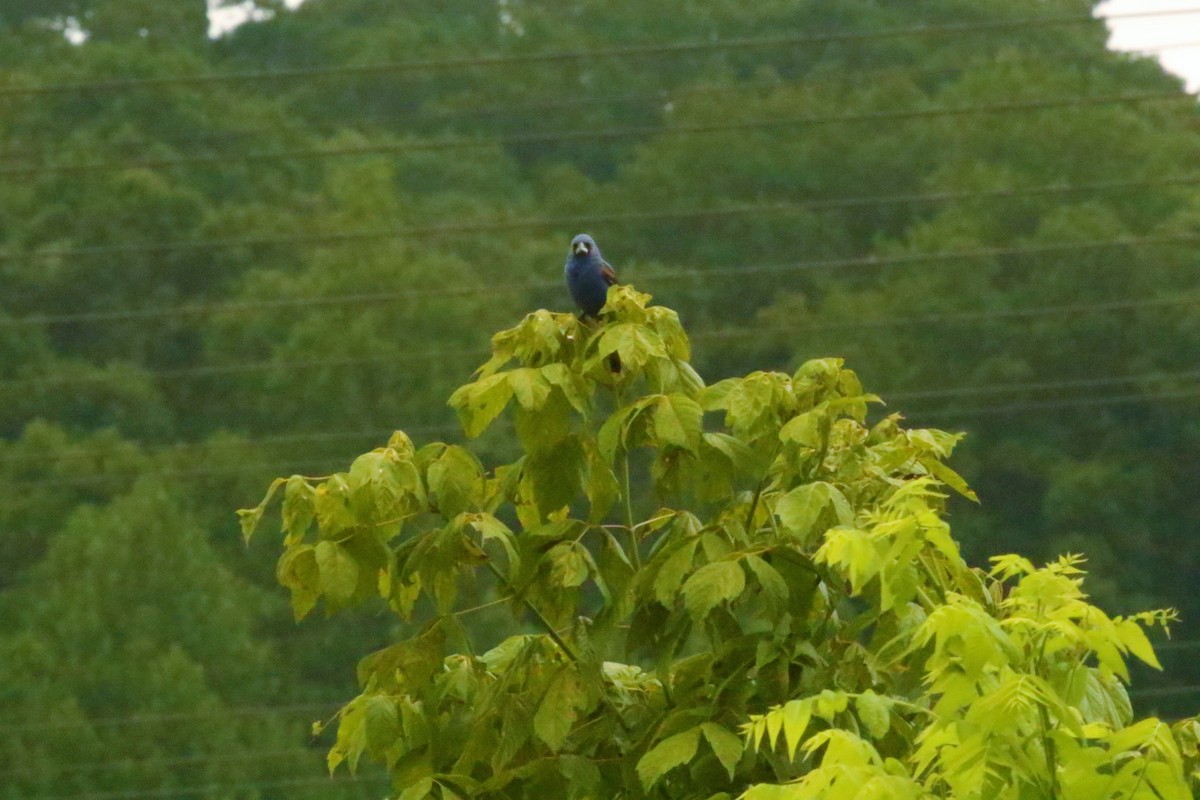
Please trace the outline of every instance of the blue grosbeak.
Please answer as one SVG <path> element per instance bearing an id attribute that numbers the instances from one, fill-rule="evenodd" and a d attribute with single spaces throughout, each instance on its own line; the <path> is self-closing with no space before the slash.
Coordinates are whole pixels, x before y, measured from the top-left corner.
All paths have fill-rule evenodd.
<path id="1" fill-rule="evenodd" d="M 614 270 L 603 258 L 594 240 L 588 234 L 579 234 L 572 239 L 564 270 L 567 285 L 573 300 L 581 310 L 583 318 L 596 318 L 606 302 L 609 287 L 618 283 Z M 614 352 L 608 359 L 608 363 L 613 372 L 620 372 L 620 360 Z"/>
<path id="2" fill-rule="evenodd" d="M 582 311 L 584 317 L 596 317 L 606 302 L 608 287 L 618 283 L 612 267 L 604 260 L 598 247 L 592 238 L 586 234 L 579 234 L 573 238 L 565 265 L 566 282 L 573 300 Z"/>

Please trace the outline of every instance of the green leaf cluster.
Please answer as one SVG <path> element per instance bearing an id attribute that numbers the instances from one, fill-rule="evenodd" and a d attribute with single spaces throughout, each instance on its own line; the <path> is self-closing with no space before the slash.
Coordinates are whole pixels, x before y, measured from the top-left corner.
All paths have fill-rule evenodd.
<path id="1" fill-rule="evenodd" d="M 399 798 L 519 797 L 792 798 L 1187 798 L 1199 727 L 1133 719 L 1126 689 L 1129 658 L 1159 667 L 1145 629 L 1168 626 L 1170 610 L 1113 618 L 1087 601 L 1079 558 L 1064 557 L 1041 568 L 1018 556 L 998 556 L 989 572 L 967 566 L 946 520 L 947 491 L 975 497 L 946 461 L 960 437 L 937 430 L 905 428 L 897 413 L 869 423 L 868 408 L 880 402 L 839 359 L 810 360 L 793 373 L 759 372 L 707 386 L 688 364 L 689 344 L 676 315 L 630 287 L 617 287 L 598 324 L 540 310 L 492 338 L 492 356 L 450 400 L 469 436 L 511 419 L 523 449 L 517 460 L 488 469 L 465 448 L 436 443 L 417 449 L 402 432 L 335 476 L 277 480 L 259 507 L 242 512 L 245 535 L 252 535 L 273 496 L 282 492 L 283 551 L 277 571 L 299 619 L 322 600 L 329 612 L 374 601 L 417 626 L 412 634 L 361 660 L 360 694 L 340 710 L 329 766 L 356 769 L 364 758 L 387 765 Z M 516 629 L 490 644 L 462 623 L 482 595 L 513 610 Z"/>

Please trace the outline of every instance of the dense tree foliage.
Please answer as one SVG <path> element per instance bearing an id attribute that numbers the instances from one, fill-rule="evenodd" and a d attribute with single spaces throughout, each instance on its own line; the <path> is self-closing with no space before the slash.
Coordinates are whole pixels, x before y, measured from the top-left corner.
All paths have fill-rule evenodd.
<path id="1" fill-rule="evenodd" d="M 239 512 L 249 538 L 278 493 L 285 538 L 276 574 L 300 620 L 322 602 L 329 613 L 379 600 L 420 630 L 361 659 L 357 670 L 361 693 L 341 709 L 328 765 L 356 770 L 362 757 L 386 763 L 401 800 L 471 797 L 848 798 L 1189 798 L 1199 721 L 1133 720 L 1126 688 L 1128 655 L 1160 666 L 1143 629 L 1173 622 L 1173 610 L 1112 617 L 1087 602 L 1078 557 L 1066 556 L 1040 570 L 1019 554 L 995 556 L 991 572 L 969 569 L 943 517 L 946 488 L 977 498 L 945 461 L 960 437 L 935 429 L 903 428 L 898 413 L 866 426 L 868 404 L 879 401 L 839 359 L 808 360 L 792 374 L 760 371 L 707 386 L 689 365 L 690 347 L 676 314 L 628 287 L 617 287 L 599 326 L 540 310 L 493 338 L 492 357 L 450 398 L 469 436 L 479 436 L 509 409 L 524 452 L 512 463 L 486 468 L 465 448 L 436 441 L 418 449 L 403 431 L 332 476 L 277 478 L 260 505 Z M 536 629 L 496 639 L 506 626 L 471 627 L 470 614 L 507 602 Z M 635 485 L 666 504 L 642 520 L 631 509 Z"/>
<path id="2" fill-rule="evenodd" d="M 403 427 L 417 441 L 461 441 L 446 399 L 486 355 L 488 336 L 534 308 L 568 309 L 559 270 L 571 234 L 593 233 L 622 275 L 678 311 L 691 334 L 697 371 L 715 381 L 756 367 L 790 374 L 813 358 L 841 356 L 895 408 L 871 410 L 870 426 L 895 409 L 919 426 L 967 432 L 954 461 L 981 497 L 947 506 L 969 564 L 1009 551 L 1049 564 L 1067 550 L 1087 554 L 1090 593 L 1114 615 L 1165 605 L 1180 608 L 1176 644 L 1131 695 L 1136 708 L 1171 719 L 1195 710 L 1200 603 L 1192 589 L 1199 556 L 1200 424 L 1193 413 L 1200 351 L 1194 255 L 1199 203 L 1195 101 L 1152 61 L 1110 53 L 1087 0 L 691 2 L 309 0 L 296 11 L 258 1 L 271 16 L 215 41 L 206 37 L 202 1 L 15 0 L 0 10 L 0 476 L 9 490 L 0 508 L 0 747 L 14 797 L 193 789 L 183 796 L 330 796 L 322 777 L 306 726 L 352 692 L 356 657 L 396 638 L 396 623 L 380 613 L 291 626 L 270 591 L 272 548 L 236 549 L 229 510 L 276 474 L 326 475 Z M 489 430 L 473 450 L 487 464 L 511 462 L 520 448 L 520 423 Z M 336 791 L 375 797 L 383 784 L 366 773 Z M 633 512 L 648 519 L 657 499 L 634 485 Z M 172 731 L 124 720 L 171 716 Z M 193 602 L 214 604 L 202 618 L 179 617 Z M 213 714 L 260 714 L 209 728 Z"/>

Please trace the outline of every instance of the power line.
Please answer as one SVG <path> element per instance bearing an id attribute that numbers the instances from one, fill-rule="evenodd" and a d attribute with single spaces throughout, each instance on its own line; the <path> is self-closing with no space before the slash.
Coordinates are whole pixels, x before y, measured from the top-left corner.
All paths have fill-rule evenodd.
<path id="1" fill-rule="evenodd" d="M 285 160 L 302 160 L 464 149 L 473 149 L 573 142 L 763 130 L 832 124 L 873 123 L 952 116 L 968 116 L 1161 101 L 1186 101 L 1194 106 L 1197 98 L 1178 92 L 1155 92 L 1008 102 L 955 107 L 942 107 L 775 119 L 695 124 L 637 126 L 602 129 L 588 129 L 491 137 L 431 139 L 349 145 L 330 148 L 299 148 L 259 152 L 211 153 L 125 161 L 118 160 L 77 163 L 48 163 L 0 168 L 0 177 L 82 173 L 131 169 L 150 169 L 230 163 L 258 163 Z"/>
<path id="2" fill-rule="evenodd" d="M 308 442 L 360 440 L 365 439 L 385 439 L 393 433 L 395 429 L 374 429 L 353 431 L 315 432 L 261 436 L 239 439 L 191 442 L 180 442 L 163 445 L 153 445 L 142 448 L 135 455 L 151 457 L 173 453 L 186 453 L 190 450 L 207 450 Z M 10 454 L 0 455 L 0 464 L 44 463 L 51 461 L 59 462 L 91 459 L 110 454 L 108 449 L 74 450 L 50 458 L 43 452 L 35 454 Z M 404 432 L 411 436 L 446 434 L 453 435 L 461 432 L 457 425 L 439 425 L 435 426 L 417 426 L 405 428 Z"/>
<path id="3" fill-rule="evenodd" d="M 1200 370 L 1187 370 L 1179 372 L 1157 372 L 1132 375 L 1050 381 L 1001 384 L 991 384 L 918 391 L 876 392 L 886 399 L 897 400 L 906 400 L 993 394 L 1003 392 L 1048 391 L 1067 389 L 1103 387 L 1133 383 L 1143 383 L 1158 380 L 1200 379 Z"/>
<path id="4" fill-rule="evenodd" d="M 344 704 L 340 701 L 336 703 L 303 703 L 226 709 L 219 711 L 162 713 L 88 719 L 66 722 L 45 722 L 31 723 L 7 721 L 0 721 L 0 732 L 57 730 L 84 727 L 110 728 L 209 719 L 226 719 L 232 717 L 247 717 L 270 716 L 314 711 L 325 712 L 335 711 Z"/>
<path id="5" fill-rule="evenodd" d="M 1200 639 L 1196 640 L 1171 640 L 1153 645 L 1156 651 L 1176 651 L 1183 650 L 1200 649 Z"/>
<path id="6" fill-rule="evenodd" d="M 1156 381 L 1200 379 L 1200 369 L 1174 372 L 1155 372 L 1132 375 L 1050 381 L 990 384 L 917 391 L 901 391 L 879 390 L 875 392 L 887 400 L 930 399 L 977 395 L 990 395 L 1019 392 L 1105 387 Z M 326 431 L 250 437 L 242 439 L 176 443 L 145 448 L 137 454 L 152 457 L 168 453 L 184 453 L 190 450 L 206 451 L 212 449 L 258 447 L 281 444 L 322 441 L 339 441 L 387 438 L 394 430 L 381 428 L 370 430 L 342 431 Z M 75 450 L 50 458 L 44 453 L 0 455 L 0 464 L 47 463 L 92 459 L 110 452 L 106 450 Z M 461 433 L 457 425 L 406 427 L 403 431 L 411 436 Z"/>
<path id="7" fill-rule="evenodd" d="M 9 720 L 0 720 L 0 731 L 11 732 L 72 728 L 89 725 L 99 727 L 122 727 L 171 722 L 222 719 L 237 716 L 268 716 L 301 712 L 317 711 L 331 713 L 342 707 L 348 700 L 342 699 L 320 703 L 293 703 L 237 709 L 230 709 L 218 712 L 187 712 L 117 716 L 81 720 L 77 722 L 54 722 L 28 723 Z M 1192 640 L 1174 640 L 1153 645 L 1156 651 L 1200 648 L 1200 639 Z M 176 762 L 183 763 L 194 759 L 209 760 L 220 756 L 199 754 L 169 759 L 172 763 Z M 93 762 L 92 764 L 76 765 L 71 769 L 88 769 L 119 762 Z M 259 755 L 280 755 L 291 751 L 260 752 Z M 167 759 L 153 759 L 157 763 Z"/>
<path id="8" fill-rule="evenodd" d="M 1101 407 L 1146 402 L 1167 401 L 1200 397 L 1200 385 L 1188 389 L 1150 393 L 1127 394 L 1023 403 L 965 407 L 943 410 L 927 409 L 907 410 L 908 414 L 926 419 L 945 417 L 956 418 L 1087 407 Z M 348 456 L 317 463 L 299 465 L 294 461 L 259 462 L 253 463 L 239 462 L 191 470 L 170 470 L 156 469 L 154 474 L 167 478 L 184 479 L 242 474 L 254 472 L 278 474 L 285 471 L 303 470 L 307 472 L 326 469 L 337 470 L 346 468 Z M 15 489 L 79 487 L 90 484 L 111 482 L 122 474 L 137 474 L 138 468 L 123 468 L 101 475 L 79 475 L 66 478 L 11 480 L 7 484 Z"/>
<path id="9" fill-rule="evenodd" d="M 1200 385 L 1189 389 L 1154 393 L 1135 393 L 1104 397 L 1091 397 L 1044 401 L 1034 401 L 1023 403 L 1003 404 L 935 410 L 928 412 L 924 410 L 907 410 L 910 415 L 925 418 L 946 418 L 1017 414 L 1047 410 L 1061 410 L 1091 407 L 1102 407 L 1162 400 L 1174 400 L 1200 397 Z"/>
<path id="10" fill-rule="evenodd" d="M 56 773 L 101 772 L 112 770 L 133 768 L 181 766 L 195 764 L 236 763 L 246 761 L 297 759 L 303 757 L 319 757 L 320 753 L 313 750 L 293 747 L 285 750 L 263 751 L 252 751 L 233 753 L 199 753 L 183 756 L 174 756 L 102 761 L 56 765 L 54 769 Z M 0 778 L 37 774 L 37 770 L 31 767 L 25 767 L 0 772 Z"/>
<path id="11" fill-rule="evenodd" d="M 155 469 L 153 475 L 171 479 L 184 480 L 257 474 L 302 474 L 312 477 L 337 471 L 344 471 L 347 467 L 348 457 L 330 457 L 317 461 L 303 461 L 304 455 L 294 459 L 252 462 L 231 462 L 219 467 L 182 470 L 169 470 Z M 27 488 L 67 488 L 110 483 L 114 479 L 139 475 L 139 468 L 123 468 L 102 474 L 79 475 L 70 477 L 13 481 L 11 485 Z"/>
<path id="12" fill-rule="evenodd" d="M 594 96 L 569 96 L 541 94 L 533 101 L 493 106 L 433 107 L 408 108 L 395 106 L 384 109 L 371 109 L 368 113 L 355 115 L 357 120 L 374 123 L 402 120 L 428 124 L 480 117 L 527 114 L 532 112 L 635 103 L 662 105 L 693 96 L 812 85 L 816 82 L 813 75 L 795 79 L 750 79 L 732 83 L 672 86 L 653 90 Z M 123 148 L 143 148 L 164 143 L 174 145 L 211 143 L 238 140 L 261 134 L 277 135 L 282 132 L 310 135 L 311 127 L 299 125 L 280 126 L 276 125 L 210 131 L 184 137 L 145 139 L 122 139 L 118 144 Z M 860 79 L 883 76 L 927 77 L 959 74 L 972 67 L 921 68 L 908 65 L 893 65 L 872 69 L 854 69 L 851 74 Z M 49 151 L 45 148 L 13 148 L 0 151 L 0 158 L 12 159 L 38 157 Z M 1128 95 L 1131 102 L 1142 100 L 1195 98 L 1185 93 L 1175 92 L 1147 93 L 1141 99 L 1135 94 Z M 1200 46 L 1200 42 L 1180 42 L 1166 45 L 1138 49 L 1140 53 Z M 1085 62 L 1110 59 L 1112 54 L 1105 51 L 1103 58 L 1084 58 Z M 1021 54 L 1016 61 L 1027 59 L 1029 54 Z M 1081 97 L 1081 105 L 1093 105 Z"/>
<path id="13" fill-rule="evenodd" d="M 266 360 L 249 362 L 203 365 L 186 367 L 140 370 L 135 374 L 186 380 L 190 380 L 266 371 L 277 369 L 305 370 L 333 367 L 362 366 L 396 362 L 429 361 L 443 360 L 470 355 L 487 356 L 488 351 L 480 348 L 458 350 L 436 349 L 402 352 L 378 352 L 364 356 L 312 359 L 297 361 Z M 42 387 L 109 382 L 115 377 L 110 373 L 99 372 L 85 375 L 64 375 L 33 378 L 20 378 L 9 381 L 0 380 L 0 388 L 31 387 Z"/>
<path id="14" fill-rule="evenodd" d="M 830 44 L 912 37 L 946 36 L 1040 29 L 1054 26 L 1093 25 L 1109 20 L 1181 16 L 1200 13 L 1199 8 L 1141 11 L 1095 17 L 1091 15 L 1042 15 L 1008 20 L 920 25 L 880 30 L 834 31 L 685 42 L 618 45 L 599 49 L 417 60 L 366 65 L 351 65 L 240 72 L 224 74 L 181 75 L 146 78 L 117 78 L 95 81 L 0 87 L 0 96 L 17 96 L 111 91 L 178 86 L 297 80 L 328 76 L 366 75 L 476 68 L 488 68 L 564 62 L 592 62 L 599 59 L 619 59 L 771 47 Z"/>
<path id="15" fill-rule="evenodd" d="M 1043 196 L 1060 196 L 1086 192 L 1120 191 L 1137 188 L 1185 187 L 1200 184 L 1200 174 L 1173 177 L 1122 179 L 1076 184 L 1062 182 L 1031 187 L 978 190 L 945 190 L 936 192 L 862 196 L 835 199 L 780 203 L 752 204 L 703 209 L 648 210 L 520 219 L 465 220 L 436 225 L 404 227 L 384 230 L 187 240 L 117 245 L 103 245 L 73 248 L 56 248 L 21 254 L 0 250 L 0 261 L 34 258 L 71 258 L 84 256 L 115 255 L 278 245 L 338 245 L 358 241 L 428 237 L 449 237 L 481 233 L 536 229 L 559 230 L 580 225 L 613 224 L 845 210 L 902 205 Z"/>
<path id="16" fill-rule="evenodd" d="M 1144 689 L 1131 690 L 1129 693 L 1131 699 L 1187 695 L 1200 693 L 1200 684 L 1189 685 L 1170 687 L 1155 687 Z"/>
<path id="17" fill-rule="evenodd" d="M 323 778 L 301 778 L 239 783 L 212 783 L 201 785 L 182 787 L 168 787 L 146 790 L 131 790 L 50 796 L 41 800 L 134 800 L 138 798 L 150 798 L 173 797 L 183 795 L 198 795 L 220 792 L 254 791 L 263 789 L 322 785 L 331 786 L 384 782 L 387 777 L 370 778 L 363 776 L 352 776 L 336 777 L 331 776 Z"/>
<path id="18" fill-rule="evenodd" d="M 745 80 L 732 83 L 677 86 L 654 90 L 595 96 L 570 96 L 540 94 L 536 101 L 493 106 L 472 105 L 455 108 L 420 108 L 390 107 L 386 109 L 373 109 L 371 113 L 356 116 L 356 120 L 376 122 L 383 120 L 408 120 L 416 122 L 443 122 L 464 118 L 535 112 L 638 102 L 661 104 L 697 95 L 730 93 L 758 89 L 811 85 L 811 78 L 802 81 L 774 78 L 763 80 Z M 241 138 L 267 133 L 274 135 L 284 132 L 311 135 L 311 125 L 295 125 L 290 127 L 266 126 L 217 131 L 191 137 L 170 139 L 123 139 L 117 144 L 129 148 L 167 143 L 175 145 Z M 930 70 L 915 70 L 894 66 L 884 68 L 853 71 L 856 77 L 886 76 L 899 74 L 924 76 L 961 73 L 964 68 L 941 68 Z M 9 159 L 43 155 L 47 149 L 26 149 L 0 150 L 0 156 Z M 1163 96 L 1181 96 L 1177 91 Z"/>
<path id="19" fill-rule="evenodd" d="M 688 337 L 693 341 L 742 339 L 771 334 L 791 334 L 799 331 L 861 329 L 970 323 L 998 320 L 1080 315 L 1200 305 L 1200 295 L 1056 305 L 982 311 L 948 312 L 921 315 L 827 321 L 806 320 L 787 327 L 744 327 L 695 332 Z M 482 347 L 457 349 L 438 348 L 400 352 L 381 352 L 358 356 L 294 361 L 271 360 L 162 369 L 143 369 L 138 374 L 176 380 L 192 380 L 228 375 L 287 369 L 291 371 L 332 367 L 349 367 L 422 360 L 447 360 L 470 357 L 485 358 L 490 351 Z M 94 374 L 0 380 L 0 388 L 32 388 L 107 382 L 114 377 L 109 373 L 99 372 Z"/>
<path id="20" fill-rule="evenodd" d="M 165 306 L 55 314 L 35 314 L 16 318 L 0 317 L 0 327 L 9 327 L 132 321 L 243 313 L 258 314 L 269 310 L 401 302 L 437 297 L 529 292 L 559 288 L 562 282 L 549 280 L 520 284 L 506 283 L 502 285 L 355 293 L 339 295 L 224 301 Z M 1000 247 L 986 247 L 938 252 L 905 253 L 881 256 L 876 255 L 775 264 L 710 267 L 655 271 L 646 276 L 653 280 L 712 277 L 830 269 L 890 267 L 920 263 L 933 263 L 1141 246 L 1200 243 L 1200 234 L 1186 233 L 1057 242 Z"/>

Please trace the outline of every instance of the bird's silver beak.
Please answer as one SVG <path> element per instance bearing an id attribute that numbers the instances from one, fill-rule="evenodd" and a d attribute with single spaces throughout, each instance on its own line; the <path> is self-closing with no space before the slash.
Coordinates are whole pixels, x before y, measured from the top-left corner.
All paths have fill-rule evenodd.
<path id="1" fill-rule="evenodd" d="M 574 253 L 577 255 L 586 255 L 588 252 L 588 244 L 581 242 L 574 245 Z"/>

